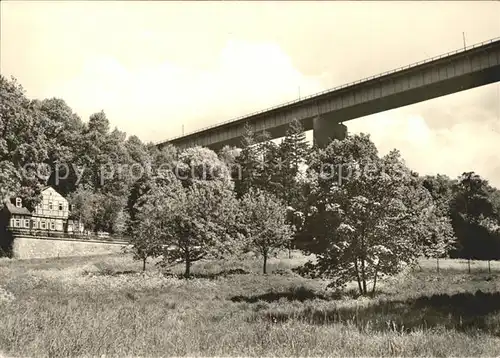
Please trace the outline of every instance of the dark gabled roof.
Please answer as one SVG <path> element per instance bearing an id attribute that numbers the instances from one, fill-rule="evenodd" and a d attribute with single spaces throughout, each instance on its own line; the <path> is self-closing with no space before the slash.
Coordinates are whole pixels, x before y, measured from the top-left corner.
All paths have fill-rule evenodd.
<path id="1" fill-rule="evenodd" d="M 31 212 L 26 208 L 24 207 L 19 208 L 9 202 L 5 203 L 6 210 L 11 214 L 22 215 L 26 215 L 31 216 Z"/>

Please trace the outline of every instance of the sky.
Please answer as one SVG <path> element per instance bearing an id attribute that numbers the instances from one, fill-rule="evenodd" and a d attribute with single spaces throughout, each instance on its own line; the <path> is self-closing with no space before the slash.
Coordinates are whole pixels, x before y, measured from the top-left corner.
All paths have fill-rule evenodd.
<path id="1" fill-rule="evenodd" d="M 416 2 L 372 2 L 282 1 L 268 2 L 82 1 L 11 1 L 1 1 L 0 68 L 2 75 L 15 77 L 24 87 L 29 98 L 63 98 L 85 122 L 92 113 L 104 110 L 112 126 L 147 141 L 160 141 L 230 119 L 454 50 L 470 45 L 500 36 L 500 2 Z M 454 177 L 465 171 L 475 171 L 500 189 L 500 95 L 497 83 L 346 122 L 350 133 L 368 132 L 382 155 L 395 148 L 400 150 L 408 166 L 422 174 L 444 174 Z"/>

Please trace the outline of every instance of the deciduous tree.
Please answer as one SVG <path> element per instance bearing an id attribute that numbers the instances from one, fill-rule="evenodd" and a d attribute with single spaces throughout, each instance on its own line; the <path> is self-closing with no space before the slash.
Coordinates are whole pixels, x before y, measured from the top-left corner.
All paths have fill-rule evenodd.
<path id="1" fill-rule="evenodd" d="M 267 264 L 267 260 L 270 255 L 277 250 L 287 247 L 293 233 L 292 228 L 286 222 L 286 206 L 275 196 L 262 190 L 256 189 L 251 189 L 241 200 L 242 223 L 246 239 L 250 247 L 260 254 L 263 259 L 263 273 L 266 274 Z"/>
<path id="2" fill-rule="evenodd" d="M 492 189 L 488 182 L 479 175 L 473 172 L 464 172 L 458 179 L 453 188 L 453 198 L 450 203 L 450 214 L 454 230 L 460 245 L 460 249 L 456 256 L 467 259 L 469 264 L 469 273 L 470 271 L 470 260 L 477 259 L 488 260 L 491 255 L 491 238 L 492 232 L 491 228 L 492 224 L 498 223 L 498 218 L 491 195 Z"/>
<path id="3" fill-rule="evenodd" d="M 315 201 L 314 208 L 310 209 L 313 226 L 309 226 L 309 230 L 313 230 L 311 236 L 315 239 L 311 249 L 317 256 L 316 263 L 309 262 L 301 271 L 314 276 L 321 276 L 329 278 L 332 286 L 339 287 L 352 280 L 357 281 L 360 294 L 365 295 L 369 294 L 368 281 L 372 282 L 372 294 L 375 290 L 377 279 L 382 275 L 390 275 L 399 272 L 406 266 L 415 262 L 422 251 L 424 241 L 430 234 L 429 226 L 425 223 L 435 216 L 432 198 L 426 189 L 422 186 L 418 176 L 406 167 L 398 152 L 394 150 L 384 157 L 380 158 L 374 145 L 368 135 L 352 135 L 342 141 L 335 140 L 324 150 L 320 150 L 312 163 L 310 173 Z"/>
<path id="4" fill-rule="evenodd" d="M 232 187 L 231 174 L 225 163 L 221 161 L 215 152 L 208 148 L 198 146 L 187 149 L 179 154 L 175 169 L 175 173 L 185 187 L 191 186 L 195 181 L 222 181 L 227 187 Z"/>
<path id="5" fill-rule="evenodd" d="M 236 216 L 238 212 L 237 201 L 232 190 L 224 183 L 220 181 L 194 181 L 191 186 L 177 191 L 177 196 L 167 198 L 163 201 L 159 200 L 155 210 L 158 210 L 160 220 L 157 224 L 163 229 L 162 242 L 164 248 L 163 255 L 163 263 L 168 264 L 185 262 L 185 277 L 189 277 L 191 273 L 191 266 L 193 262 L 206 258 L 219 258 L 228 253 L 234 252 L 238 247 L 238 231 L 236 223 Z"/>
<path id="6" fill-rule="evenodd" d="M 254 133 L 250 126 L 246 123 L 245 128 L 245 133 L 241 142 L 242 150 L 236 160 L 236 163 L 239 167 L 241 171 L 240 177 L 235 182 L 235 190 L 238 197 L 239 198 L 246 194 L 251 188 L 255 188 L 255 183 L 257 179 L 259 167 L 261 162 L 259 156 L 257 145 L 257 141 Z"/>

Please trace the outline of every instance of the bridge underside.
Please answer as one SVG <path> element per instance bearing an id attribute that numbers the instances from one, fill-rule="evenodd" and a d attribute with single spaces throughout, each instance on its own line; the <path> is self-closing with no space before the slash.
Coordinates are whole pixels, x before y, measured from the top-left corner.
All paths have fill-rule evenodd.
<path id="1" fill-rule="evenodd" d="M 257 134 L 265 130 L 273 139 L 283 137 L 291 121 L 295 118 L 301 121 L 305 130 L 312 130 L 315 143 L 321 147 L 326 146 L 332 138 L 342 139 L 345 135 L 345 126 L 338 124 L 357 118 L 451 94 L 500 81 L 500 40 L 482 48 L 477 48 L 398 72 L 363 82 L 332 92 L 303 100 L 285 107 L 275 109 L 203 131 L 172 140 L 168 142 L 182 149 L 196 145 L 206 146 L 217 151 L 226 145 L 240 147 L 246 122 Z"/>

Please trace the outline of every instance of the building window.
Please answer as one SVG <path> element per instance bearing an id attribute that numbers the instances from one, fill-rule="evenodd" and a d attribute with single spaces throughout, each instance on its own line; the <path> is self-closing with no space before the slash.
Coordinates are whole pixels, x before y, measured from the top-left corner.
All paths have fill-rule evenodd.
<path id="1" fill-rule="evenodd" d="M 49 202 L 48 207 L 49 210 L 52 210 L 52 202 Z"/>
<path id="2" fill-rule="evenodd" d="M 50 228 L 51 230 L 55 230 L 55 223 L 53 222 L 50 223 Z"/>
<path id="3" fill-rule="evenodd" d="M 32 225 L 33 229 L 38 229 L 38 225 L 37 221 L 33 220 L 32 221 Z"/>
<path id="4" fill-rule="evenodd" d="M 42 221 L 40 224 L 41 229 L 45 230 L 46 228 L 46 222 Z"/>
<path id="5" fill-rule="evenodd" d="M 59 203 L 59 211 L 63 211 L 63 204 L 61 203 Z"/>
<path id="6" fill-rule="evenodd" d="M 19 227 L 21 226 L 21 222 L 20 219 L 15 219 L 14 222 L 14 227 Z"/>
<path id="7" fill-rule="evenodd" d="M 21 208 L 22 206 L 22 199 L 20 198 L 16 198 L 16 207 Z"/>
<path id="8" fill-rule="evenodd" d="M 30 228 L 30 221 L 29 219 L 25 219 L 24 222 L 24 227 L 26 228 Z"/>

